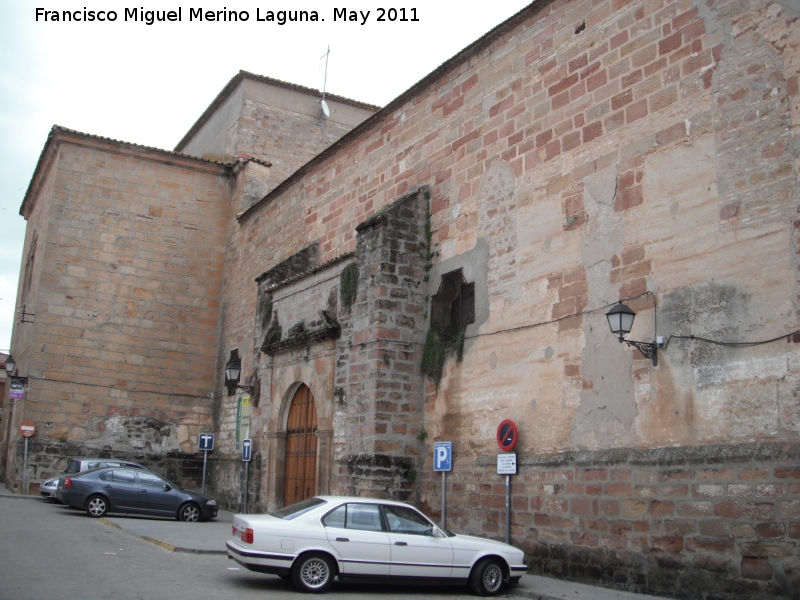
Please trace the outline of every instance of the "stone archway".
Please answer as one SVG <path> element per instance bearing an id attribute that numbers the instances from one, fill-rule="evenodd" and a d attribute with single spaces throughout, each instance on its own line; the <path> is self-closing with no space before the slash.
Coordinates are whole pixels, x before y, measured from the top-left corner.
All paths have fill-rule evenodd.
<path id="1" fill-rule="evenodd" d="M 301 384 L 296 391 L 289 408 L 286 426 L 284 479 L 283 492 L 283 505 L 287 506 L 317 494 L 317 414 L 314 397 L 307 385 Z"/>

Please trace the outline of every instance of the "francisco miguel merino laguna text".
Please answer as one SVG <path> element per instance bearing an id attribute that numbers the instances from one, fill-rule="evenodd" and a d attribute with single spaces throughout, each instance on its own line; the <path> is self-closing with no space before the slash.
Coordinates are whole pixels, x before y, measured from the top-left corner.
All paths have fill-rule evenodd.
<path id="1" fill-rule="evenodd" d="M 36 8 L 36 21 L 57 22 L 116 22 L 119 18 L 119 13 L 114 10 L 90 10 L 84 7 L 83 10 L 48 10 L 44 8 Z M 182 22 L 184 14 L 181 6 L 174 10 L 149 10 L 143 8 L 125 8 L 122 14 L 122 21 L 140 22 L 150 25 L 159 22 Z M 317 11 L 294 10 L 262 11 L 257 7 L 255 21 L 274 22 L 282 26 L 288 22 L 299 22 L 304 21 L 315 22 L 321 20 Z M 249 21 L 250 17 L 249 11 L 228 10 L 225 6 L 222 10 L 205 10 L 201 8 L 188 8 L 188 21 L 227 22 Z"/>
<path id="2" fill-rule="evenodd" d="M 49 10 L 42 8 L 35 8 L 36 22 L 116 22 L 119 18 L 119 13 L 114 10 L 91 10 L 84 7 L 83 10 Z M 159 22 L 181 22 L 183 15 L 182 7 L 172 10 L 151 10 L 142 8 L 124 8 L 122 21 L 140 22 L 150 25 Z M 296 10 L 266 10 L 262 13 L 261 9 L 257 7 L 255 21 L 266 22 L 274 22 L 280 25 L 284 25 L 289 22 L 313 22 L 324 21 L 316 11 Z M 205 10 L 201 8 L 188 8 L 188 21 L 225 22 L 246 22 L 251 18 L 248 10 L 236 11 L 223 6 L 223 10 Z M 376 22 L 419 22 L 416 8 L 375 8 Z M 349 10 L 345 8 L 333 8 L 333 22 L 342 21 L 365 25 L 372 11 Z"/>

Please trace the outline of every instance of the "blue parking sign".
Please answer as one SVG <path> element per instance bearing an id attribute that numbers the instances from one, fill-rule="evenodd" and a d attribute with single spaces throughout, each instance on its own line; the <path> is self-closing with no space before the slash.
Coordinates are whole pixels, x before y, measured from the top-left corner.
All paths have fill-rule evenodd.
<path id="1" fill-rule="evenodd" d="M 447 471 L 452 471 L 452 442 L 434 442 L 434 472 Z"/>

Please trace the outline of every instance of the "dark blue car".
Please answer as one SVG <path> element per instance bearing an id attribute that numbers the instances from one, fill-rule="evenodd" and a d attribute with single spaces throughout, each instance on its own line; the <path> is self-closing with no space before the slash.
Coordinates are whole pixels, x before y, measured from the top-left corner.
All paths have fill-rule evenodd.
<path id="1" fill-rule="evenodd" d="M 86 510 L 89 516 L 99 518 L 110 512 L 174 517 L 179 520 L 191 522 L 204 521 L 215 518 L 217 514 L 217 505 L 214 499 L 201 493 L 181 489 L 152 472 L 142 469 L 122 467 L 104 467 L 67 476 L 58 485 L 58 497 L 63 503 Z"/>

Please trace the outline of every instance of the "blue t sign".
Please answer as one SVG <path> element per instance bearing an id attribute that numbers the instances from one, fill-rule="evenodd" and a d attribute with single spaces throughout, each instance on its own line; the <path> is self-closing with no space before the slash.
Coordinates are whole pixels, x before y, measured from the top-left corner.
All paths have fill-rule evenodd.
<path id="1" fill-rule="evenodd" d="M 452 471 L 452 442 L 434 442 L 434 472 L 445 471 Z"/>
<path id="2" fill-rule="evenodd" d="M 199 450 L 205 451 L 209 451 L 213 450 L 214 442 L 214 434 L 207 433 L 203 433 L 199 435 L 198 440 Z"/>
<path id="3" fill-rule="evenodd" d="M 251 460 L 251 439 L 244 439 L 242 442 L 242 461 L 247 462 Z"/>

